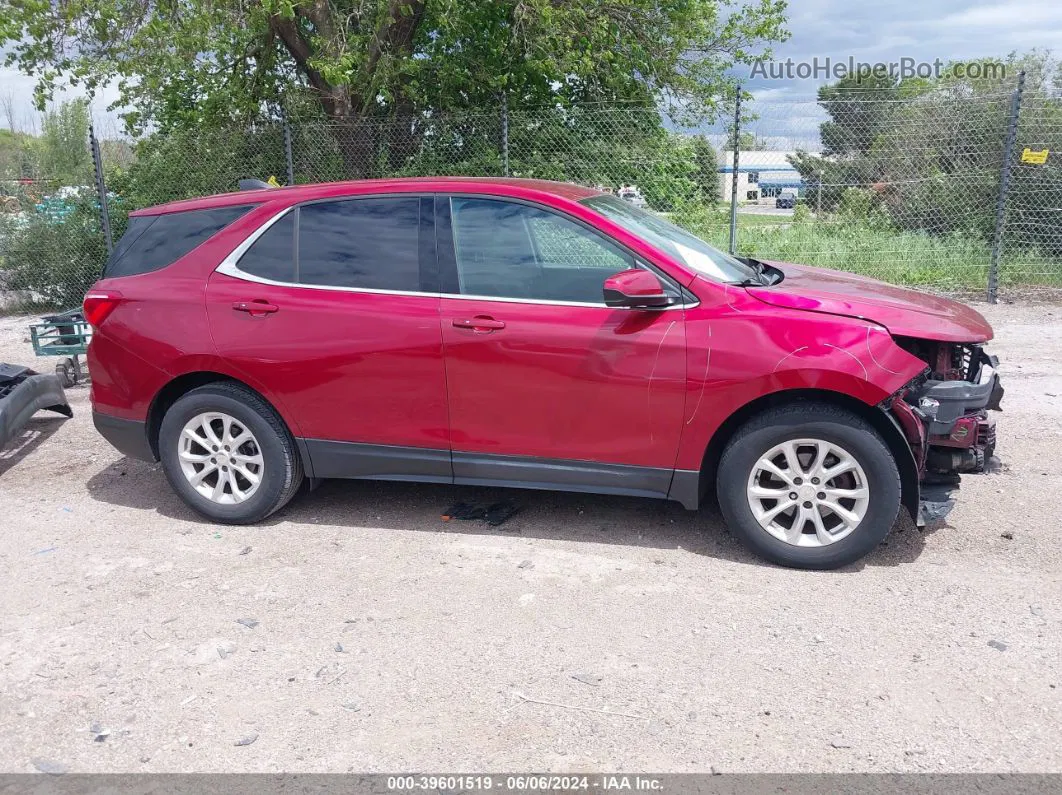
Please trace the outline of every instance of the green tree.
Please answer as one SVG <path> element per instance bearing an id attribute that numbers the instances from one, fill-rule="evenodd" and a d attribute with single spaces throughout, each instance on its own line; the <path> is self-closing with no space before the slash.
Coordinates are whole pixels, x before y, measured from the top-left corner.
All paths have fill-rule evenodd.
<path id="1" fill-rule="evenodd" d="M 512 109 L 592 101 L 662 102 L 684 116 L 710 113 L 731 82 L 726 69 L 762 57 L 767 43 L 784 39 L 784 0 L 753 0 L 734 9 L 724 0 L 590 0 L 574 3 L 551 0 L 172 0 L 148 4 L 138 0 L 0 0 L 0 46 L 7 46 L 10 61 L 37 77 L 41 101 L 63 82 L 83 84 L 91 91 L 110 81 L 120 88 L 120 103 L 136 109 L 126 115 L 131 128 L 190 129 L 273 116 L 283 107 L 291 117 L 307 113 L 331 120 L 341 141 L 360 141 L 372 127 L 365 122 L 382 116 L 406 119 L 379 148 L 341 146 L 348 170 L 363 174 L 383 150 L 397 167 L 417 147 L 425 113 L 491 107 L 505 94 Z"/>
<path id="2" fill-rule="evenodd" d="M 704 135 L 692 136 L 691 142 L 695 168 L 693 177 L 703 201 L 714 204 L 721 199 L 719 168 L 718 156 L 716 150 Z"/>
<path id="3" fill-rule="evenodd" d="M 88 141 L 90 118 L 87 100 L 80 99 L 63 103 L 43 114 L 42 133 L 39 143 L 39 166 L 42 176 L 66 185 L 81 185 L 92 175 L 92 162 Z"/>

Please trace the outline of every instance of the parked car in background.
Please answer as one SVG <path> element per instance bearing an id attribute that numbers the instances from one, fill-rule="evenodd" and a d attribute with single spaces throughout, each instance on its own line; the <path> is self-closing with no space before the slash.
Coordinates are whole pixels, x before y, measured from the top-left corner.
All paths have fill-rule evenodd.
<path id="1" fill-rule="evenodd" d="M 647 203 L 639 188 L 635 185 L 628 185 L 624 184 L 618 190 L 616 195 L 637 207 L 643 209 L 647 207 Z"/>
<path id="2" fill-rule="evenodd" d="M 552 489 L 669 499 L 695 510 L 713 492 L 732 533 L 765 558 L 785 565 L 826 569 L 857 561 L 884 540 L 902 508 L 919 516 L 919 481 L 980 469 L 995 447 L 995 426 L 985 411 L 1001 398 L 994 362 L 983 350 L 993 331 L 979 314 L 960 303 L 829 270 L 732 257 L 628 201 L 575 185 L 521 180 L 423 178 L 339 183 L 250 191 L 177 202 L 136 212 L 83 307 L 94 331 L 89 352 L 94 420 L 99 431 L 126 455 L 161 463 L 168 481 L 186 503 L 215 522 L 256 523 L 284 506 L 308 479 L 362 478 Z"/>
<path id="3" fill-rule="evenodd" d="M 776 198 L 775 207 L 782 209 L 791 209 L 795 208 L 798 198 L 797 191 L 792 189 L 782 189 Z"/>

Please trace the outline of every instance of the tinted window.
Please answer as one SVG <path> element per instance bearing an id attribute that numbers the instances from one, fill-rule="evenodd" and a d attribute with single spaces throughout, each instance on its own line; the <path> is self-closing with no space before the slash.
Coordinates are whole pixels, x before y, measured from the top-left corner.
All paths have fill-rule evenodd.
<path id="1" fill-rule="evenodd" d="M 265 231 L 240 258 L 238 266 L 241 271 L 263 278 L 281 282 L 291 283 L 295 281 L 295 256 L 294 245 L 295 215 L 294 211 L 289 211 Z"/>
<path id="2" fill-rule="evenodd" d="M 533 206 L 499 200 L 454 198 L 451 203 L 453 234 L 459 283 L 462 294 L 497 297 L 602 303 L 602 287 L 606 276 L 634 267 L 635 263 L 631 256 L 592 230 L 559 215 Z"/>
<path id="3" fill-rule="evenodd" d="M 104 269 L 105 277 L 130 276 L 164 268 L 189 252 L 250 210 L 254 204 L 205 210 L 186 211 L 154 216 L 139 216 L 131 219 L 126 232 L 115 248 Z"/>
<path id="4" fill-rule="evenodd" d="M 420 291 L 419 252 L 419 197 L 356 199 L 303 205 L 299 210 L 298 281 L 305 284 L 387 290 Z"/>

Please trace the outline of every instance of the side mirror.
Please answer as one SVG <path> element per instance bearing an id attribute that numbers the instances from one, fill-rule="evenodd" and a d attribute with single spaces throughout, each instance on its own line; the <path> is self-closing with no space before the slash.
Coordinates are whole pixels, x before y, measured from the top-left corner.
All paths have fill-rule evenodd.
<path id="1" fill-rule="evenodd" d="M 666 293 L 660 280 L 655 274 L 643 269 L 630 269 L 606 278 L 603 286 L 604 302 L 608 307 L 635 308 L 657 308 L 669 306 L 673 301 Z"/>

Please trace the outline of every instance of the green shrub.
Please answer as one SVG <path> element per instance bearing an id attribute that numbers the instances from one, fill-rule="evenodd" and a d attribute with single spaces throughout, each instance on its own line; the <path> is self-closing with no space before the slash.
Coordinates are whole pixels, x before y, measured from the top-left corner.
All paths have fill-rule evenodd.
<path id="1" fill-rule="evenodd" d="M 107 256 L 106 247 L 100 227 L 97 204 L 94 197 L 86 196 L 67 202 L 68 212 L 60 214 L 36 213 L 4 218 L 0 225 L 0 289 L 25 293 L 32 307 L 63 309 L 78 307 L 87 290 L 99 276 Z"/>

